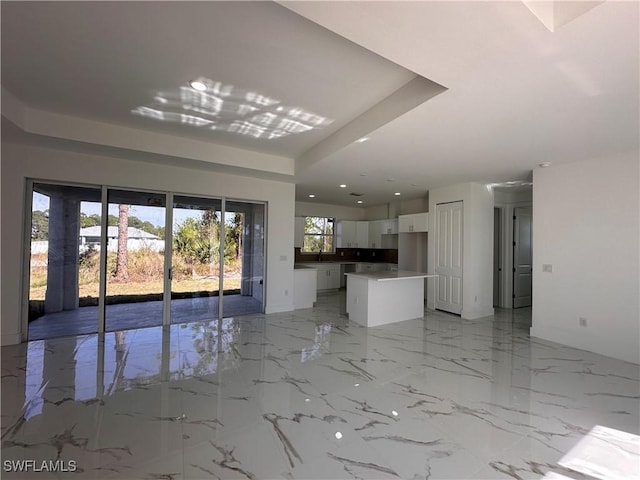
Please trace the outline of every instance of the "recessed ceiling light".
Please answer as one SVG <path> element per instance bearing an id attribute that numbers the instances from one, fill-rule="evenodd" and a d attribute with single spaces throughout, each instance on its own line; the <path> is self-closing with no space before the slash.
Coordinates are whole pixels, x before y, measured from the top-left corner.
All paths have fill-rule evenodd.
<path id="1" fill-rule="evenodd" d="M 544 168 L 551 166 L 553 164 L 550 162 L 544 162 L 539 164 L 539 167 Z"/>
<path id="2" fill-rule="evenodd" d="M 361 200 L 359 200 L 355 203 L 359 204 L 363 204 L 363 201 Z"/>
<path id="3" fill-rule="evenodd" d="M 396 180 L 393 178 L 388 178 L 387 180 L 388 182 L 392 182 Z"/>
<path id="4" fill-rule="evenodd" d="M 189 81 L 189 85 L 195 90 L 198 91 L 206 91 L 207 89 L 207 85 L 203 82 L 199 80 L 194 80 L 190 82 Z"/>
<path id="5" fill-rule="evenodd" d="M 308 198 L 315 198 L 315 196 L 316 195 L 312 194 L 307 195 L 310 197 Z"/>
<path id="6" fill-rule="evenodd" d="M 340 184 L 339 187 L 341 188 L 345 188 L 348 186 L 345 184 Z"/>
<path id="7" fill-rule="evenodd" d="M 399 196 L 402 194 L 399 192 L 395 192 L 394 194 L 395 196 Z"/>
<path id="8" fill-rule="evenodd" d="M 362 143 L 367 141 L 371 138 L 369 137 L 363 137 L 356 140 L 356 143 Z"/>

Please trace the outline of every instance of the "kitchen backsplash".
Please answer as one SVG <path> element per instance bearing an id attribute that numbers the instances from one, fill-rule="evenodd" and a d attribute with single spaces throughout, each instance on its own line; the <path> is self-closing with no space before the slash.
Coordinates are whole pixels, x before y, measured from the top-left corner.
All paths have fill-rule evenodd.
<path id="1" fill-rule="evenodd" d="M 338 248 L 335 253 L 323 253 L 321 256 L 321 261 L 325 262 L 355 262 L 388 263 L 398 264 L 398 249 L 372 249 L 350 248 Z M 319 256 L 318 253 L 301 253 L 301 248 L 295 247 L 295 262 L 297 263 L 318 261 Z"/>

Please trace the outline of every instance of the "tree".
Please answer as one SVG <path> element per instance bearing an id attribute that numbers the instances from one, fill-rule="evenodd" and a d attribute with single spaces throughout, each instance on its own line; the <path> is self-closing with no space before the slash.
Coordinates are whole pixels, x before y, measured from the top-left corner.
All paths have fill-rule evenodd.
<path id="1" fill-rule="evenodd" d="M 49 225 L 48 211 L 32 211 L 31 239 L 35 241 L 44 240 L 48 240 L 48 227 Z"/>
<path id="2" fill-rule="evenodd" d="M 101 222 L 101 216 L 97 214 L 88 215 L 82 211 L 80 217 L 80 224 L 81 228 L 85 228 L 95 226 L 99 226 Z"/>
<path id="3" fill-rule="evenodd" d="M 211 263 L 216 258 L 219 245 L 219 238 L 217 234 L 217 223 L 213 223 L 215 217 L 207 216 L 205 211 L 203 215 L 200 219 L 190 217 L 185 219 L 182 223 L 178 225 L 174 238 L 175 249 L 179 253 L 191 264 L 206 264 Z"/>
<path id="4" fill-rule="evenodd" d="M 243 215 L 244 214 L 235 212 L 232 220 L 225 225 L 225 259 L 228 261 L 234 261 L 239 258 L 242 245 L 242 237 Z"/>
<path id="5" fill-rule="evenodd" d="M 128 239 L 128 223 L 129 205 L 119 204 L 118 229 L 118 240 L 117 255 L 115 277 L 117 281 L 128 281 L 129 277 L 128 270 L 128 251 L 127 247 Z"/>

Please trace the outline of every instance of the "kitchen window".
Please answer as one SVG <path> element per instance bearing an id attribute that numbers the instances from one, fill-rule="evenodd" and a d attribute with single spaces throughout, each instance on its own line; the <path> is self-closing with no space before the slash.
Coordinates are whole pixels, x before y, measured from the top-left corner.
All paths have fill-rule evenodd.
<path id="1" fill-rule="evenodd" d="M 324 217 L 305 217 L 304 236 L 302 252 L 310 253 L 315 252 L 330 253 L 334 253 L 334 227 L 335 219 Z"/>

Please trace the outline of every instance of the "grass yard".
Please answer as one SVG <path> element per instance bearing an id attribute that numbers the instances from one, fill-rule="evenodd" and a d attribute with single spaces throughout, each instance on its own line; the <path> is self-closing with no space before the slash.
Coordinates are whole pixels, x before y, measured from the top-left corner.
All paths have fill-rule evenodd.
<path id="1" fill-rule="evenodd" d="M 131 296 L 155 294 L 163 294 L 163 255 L 152 251 L 130 252 L 128 264 L 129 268 L 129 282 L 115 281 L 110 274 L 107 279 L 107 296 Z M 218 290 L 218 277 L 210 275 L 212 271 L 217 273 L 217 267 L 209 265 L 187 265 L 179 256 L 174 256 L 174 277 L 172 281 L 171 291 L 177 293 L 199 292 L 204 291 L 214 292 Z M 99 289 L 99 258 L 97 254 L 90 257 L 81 258 L 79 270 L 79 297 L 84 298 L 88 297 L 97 298 Z M 34 254 L 31 259 L 30 278 L 30 301 L 44 300 L 46 291 L 47 277 L 47 254 Z M 240 266 L 242 262 L 238 261 L 233 264 L 225 267 L 224 291 L 240 288 L 241 277 Z M 109 271 L 114 271 L 115 255 L 110 253 L 107 262 Z"/>

